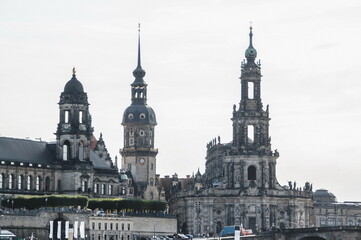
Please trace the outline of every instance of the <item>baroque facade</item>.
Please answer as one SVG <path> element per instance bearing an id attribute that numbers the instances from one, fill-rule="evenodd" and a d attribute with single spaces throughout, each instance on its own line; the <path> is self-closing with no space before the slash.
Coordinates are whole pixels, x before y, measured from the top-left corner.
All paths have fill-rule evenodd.
<path id="1" fill-rule="evenodd" d="M 242 225 L 255 231 L 270 229 L 274 227 L 306 227 L 313 226 L 312 209 L 313 204 L 311 184 L 307 183 L 302 189 L 295 186 L 290 188 L 281 186 L 278 182 L 276 176 L 276 165 L 279 155 L 278 151 L 271 148 L 271 138 L 269 134 L 269 108 L 264 109 L 261 97 L 261 63 L 256 61 L 257 51 L 253 46 L 252 39 L 253 35 L 251 27 L 249 37 L 249 46 L 245 52 L 246 61 L 243 61 L 241 68 L 241 99 L 238 107 L 234 104 L 232 117 L 233 127 L 233 140 L 229 143 L 221 143 L 219 136 L 207 144 L 206 169 L 203 177 L 198 171 L 193 180 L 185 184 L 178 181 L 172 185 L 170 200 L 170 209 L 178 215 L 179 229 L 184 232 L 188 232 L 196 235 L 218 233 L 227 225 Z"/>
<path id="2" fill-rule="evenodd" d="M 4 137 L 0 137 L 0 193 L 4 196 L 8 195 L 27 194 L 33 195 L 48 194 L 68 194 L 72 195 L 79 194 L 95 197 L 106 197 L 119 195 L 119 176 L 117 167 L 113 165 L 101 136 L 98 142 L 93 135 L 93 129 L 87 95 L 80 81 L 77 79 L 75 70 L 74 68 L 72 77 L 65 85 L 64 90 L 61 94 L 59 104 L 59 122 L 57 126 L 56 137 L 56 142 L 51 142 L 37 141 Z"/>

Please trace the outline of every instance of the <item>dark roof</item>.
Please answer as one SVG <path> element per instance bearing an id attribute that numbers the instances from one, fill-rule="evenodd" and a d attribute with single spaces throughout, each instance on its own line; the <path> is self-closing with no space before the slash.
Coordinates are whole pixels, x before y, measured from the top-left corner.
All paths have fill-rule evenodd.
<path id="1" fill-rule="evenodd" d="M 73 74 L 71 80 L 68 81 L 65 86 L 64 91 L 66 93 L 75 93 L 73 94 L 80 93 L 84 93 L 84 89 L 80 81 L 78 81 L 75 74 Z"/>
<path id="2" fill-rule="evenodd" d="M 107 166 L 106 162 L 99 158 L 100 157 L 91 150 L 90 153 L 90 160 L 95 169 L 113 170 L 115 169 L 113 168 L 111 168 L 108 164 Z"/>
<path id="3" fill-rule="evenodd" d="M 0 160 L 9 161 L 20 162 L 24 162 L 46 164 L 53 164 L 56 160 L 56 143 L 51 143 L 43 142 L 24 139 L 19 139 L 4 137 L 0 137 Z M 90 160 L 95 169 L 108 170 L 113 170 L 115 169 L 106 164 L 106 162 L 100 159 L 98 155 L 91 150 L 90 153 Z"/>
<path id="4" fill-rule="evenodd" d="M 150 106 L 146 105 L 131 105 L 124 111 L 122 124 L 134 123 L 138 123 L 155 125 L 157 124 L 156 120 L 156 116 L 154 111 Z M 145 114 L 143 118 L 141 118 L 141 114 Z"/>
<path id="5" fill-rule="evenodd" d="M 55 160 L 55 149 L 46 142 L 36 141 L 24 139 L 19 139 L 3 137 L 0 137 L 0 160 L 14 161 L 19 162 L 45 163 L 49 164 Z"/>

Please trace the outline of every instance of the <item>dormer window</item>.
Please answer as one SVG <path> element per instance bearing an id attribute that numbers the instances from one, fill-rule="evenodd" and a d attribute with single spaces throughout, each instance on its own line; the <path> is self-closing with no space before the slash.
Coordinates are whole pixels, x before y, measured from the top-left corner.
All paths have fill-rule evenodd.
<path id="1" fill-rule="evenodd" d="M 143 113 L 141 114 L 140 115 L 140 119 L 145 119 L 145 117 L 146 117 L 144 113 Z"/>

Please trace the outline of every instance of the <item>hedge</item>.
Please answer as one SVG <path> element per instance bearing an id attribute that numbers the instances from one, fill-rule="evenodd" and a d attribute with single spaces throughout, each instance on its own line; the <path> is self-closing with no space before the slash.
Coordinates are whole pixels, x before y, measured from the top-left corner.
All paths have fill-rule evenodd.
<path id="1" fill-rule="evenodd" d="M 88 198 L 83 196 L 78 196 L 58 195 L 47 195 L 43 196 L 21 196 L 13 198 L 3 199 L 0 204 L 5 207 L 12 208 L 25 208 L 30 210 L 39 208 L 44 207 L 65 207 L 63 206 L 72 207 L 77 207 L 79 206 L 83 208 L 87 206 L 88 202 Z"/>
<path id="2" fill-rule="evenodd" d="M 166 203 L 162 201 L 148 200 L 137 199 L 105 198 L 97 198 L 89 199 L 84 196 L 54 195 L 46 195 L 44 196 L 21 196 L 13 198 L 2 199 L 0 204 L 4 207 L 13 208 L 24 208 L 29 210 L 34 209 L 45 207 L 74 207 L 89 208 L 93 210 L 97 209 L 110 210 L 114 210 L 128 212 L 160 212 L 166 210 Z"/>
<path id="3" fill-rule="evenodd" d="M 89 199 L 88 206 L 88 208 L 93 209 L 93 210 L 97 208 L 100 209 L 109 210 L 113 210 L 131 212 L 144 212 L 148 211 L 153 212 L 158 212 L 165 211 L 166 209 L 166 203 L 162 201 L 149 200 L 135 199 L 122 199 L 118 198 L 112 199 L 104 199 L 100 198 L 98 199 Z"/>

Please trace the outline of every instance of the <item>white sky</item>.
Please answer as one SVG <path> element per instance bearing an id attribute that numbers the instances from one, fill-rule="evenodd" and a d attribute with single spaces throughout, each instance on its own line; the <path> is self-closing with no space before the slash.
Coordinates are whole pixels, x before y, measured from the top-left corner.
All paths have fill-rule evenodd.
<path id="1" fill-rule="evenodd" d="M 197 171 L 198 166 L 204 173 L 206 143 L 220 134 L 222 143 L 231 141 L 232 131 L 231 117 L 233 104 L 238 104 L 240 97 L 240 63 L 244 57 L 244 52 L 248 45 L 249 22 L 253 21 L 254 33 L 254 45 L 262 62 L 262 97 L 264 106 L 270 104 L 272 146 L 280 152 L 277 168 L 278 179 L 282 186 L 291 180 L 303 185 L 305 181 L 312 181 L 314 189 L 325 188 L 335 194 L 340 201 L 351 200 L 361 200 L 361 125 L 361 66 L 361 2 L 357 0 L 340 1 L 334 0 L 272 0 L 241 1 L 237 0 L 188 0 L 176 1 L 162 0 L 92 1 L 1 0 L 0 8 L 0 135 L 9 137 L 54 140 L 58 119 L 58 101 L 66 83 L 71 77 L 71 70 L 74 65 L 77 70 L 77 75 L 88 95 L 96 137 L 102 132 L 109 151 L 113 158 L 123 146 L 121 121 L 123 112 L 130 103 L 130 85 L 134 79 L 131 72 L 136 68 L 137 26 L 141 21 L 142 65 L 146 72 L 145 80 L 148 84 L 148 103 L 156 112 L 158 124 L 155 134 L 158 151 L 157 172 L 162 175 L 170 175 L 176 172 L 182 177 Z"/>

